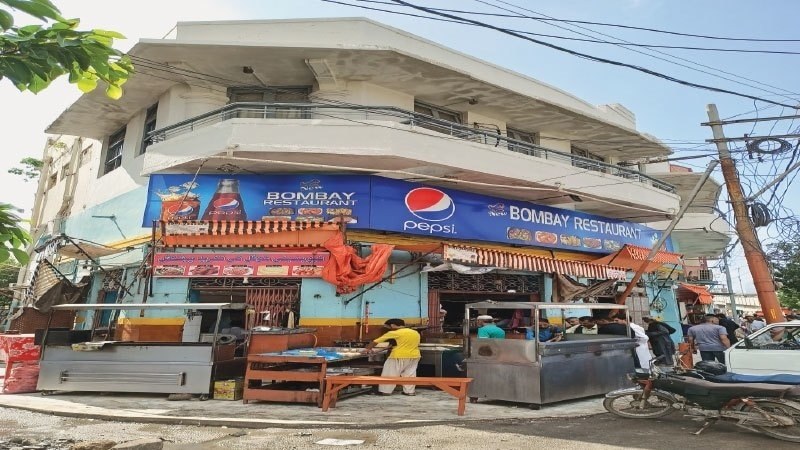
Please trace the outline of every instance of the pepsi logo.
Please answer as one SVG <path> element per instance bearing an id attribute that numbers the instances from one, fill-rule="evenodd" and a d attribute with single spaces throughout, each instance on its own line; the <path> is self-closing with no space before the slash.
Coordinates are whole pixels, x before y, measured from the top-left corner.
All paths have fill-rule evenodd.
<path id="1" fill-rule="evenodd" d="M 455 210 L 455 204 L 449 195 L 437 189 L 426 187 L 414 188 L 406 194 L 405 203 L 410 213 L 421 220 L 435 222 L 443 221 L 453 217 Z"/>
<path id="2" fill-rule="evenodd" d="M 218 210 L 225 211 L 229 211 L 237 209 L 240 205 L 240 202 L 236 199 L 226 199 L 222 198 L 213 202 L 213 207 Z"/>
<path id="3" fill-rule="evenodd" d="M 190 216 L 196 209 L 191 205 L 186 205 L 181 208 L 177 205 L 170 207 L 167 210 L 170 215 L 177 216 Z"/>

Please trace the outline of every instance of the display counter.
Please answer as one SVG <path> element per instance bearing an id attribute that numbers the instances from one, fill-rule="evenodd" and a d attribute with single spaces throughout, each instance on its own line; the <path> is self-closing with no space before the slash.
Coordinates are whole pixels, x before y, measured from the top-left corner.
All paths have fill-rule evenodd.
<path id="1" fill-rule="evenodd" d="M 128 341 L 70 342 L 63 339 L 52 339 L 46 328 L 42 341 L 38 390 L 47 391 L 139 392 L 146 393 L 186 393 L 206 396 L 211 393 L 212 384 L 215 379 L 225 379 L 243 375 L 245 359 L 233 357 L 233 345 L 218 345 L 219 324 L 223 309 L 244 309 L 246 305 L 225 303 L 191 304 L 125 304 L 61 305 L 54 307 L 54 311 L 60 309 L 145 311 L 154 309 L 179 311 L 216 310 L 217 318 L 212 342 L 132 342 Z"/>
<path id="2" fill-rule="evenodd" d="M 474 379 L 468 390 L 472 402 L 482 398 L 539 405 L 561 401 L 604 394 L 627 385 L 626 374 L 634 369 L 633 356 L 634 340 L 625 336 L 603 335 L 588 335 L 560 342 L 538 342 L 538 331 L 535 340 L 469 338 L 467 345 L 467 376 Z M 624 310 L 625 306 L 604 304 L 564 304 L 516 302 L 491 303 L 484 302 L 467 305 L 467 315 L 471 309 L 491 310 L 496 309 L 530 309 L 536 322 L 541 315 L 541 309 L 589 309 Z"/>

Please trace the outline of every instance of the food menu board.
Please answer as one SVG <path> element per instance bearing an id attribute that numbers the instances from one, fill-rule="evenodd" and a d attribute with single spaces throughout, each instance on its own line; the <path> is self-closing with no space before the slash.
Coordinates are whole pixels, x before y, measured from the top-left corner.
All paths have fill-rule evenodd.
<path id="1" fill-rule="evenodd" d="M 248 277 L 321 277 L 323 267 L 330 257 L 329 252 L 287 252 L 283 253 L 271 252 L 245 253 L 232 253 L 156 253 L 154 258 L 153 275 L 157 277 L 190 277 L 194 278 L 211 277 L 233 277 L 237 278 Z"/>

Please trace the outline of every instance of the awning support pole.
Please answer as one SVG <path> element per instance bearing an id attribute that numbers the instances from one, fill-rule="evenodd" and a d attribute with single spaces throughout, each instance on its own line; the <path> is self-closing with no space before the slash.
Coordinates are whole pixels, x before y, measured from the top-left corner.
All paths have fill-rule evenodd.
<path id="1" fill-rule="evenodd" d="M 680 209 L 675 215 L 669 225 L 664 231 L 658 241 L 653 247 L 646 258 L 642 263 L 624 292 L 616 298 L 616 304 L 625 304 L 633 289 L 638 283 L 647 267 L 659 251 L 681 219 L 684 215 L 699 193 L 701 189 L 719 163 L 718 161 L 714 160 L 708 164 L 706 170 L 689 195 L 684 201 Z"/>

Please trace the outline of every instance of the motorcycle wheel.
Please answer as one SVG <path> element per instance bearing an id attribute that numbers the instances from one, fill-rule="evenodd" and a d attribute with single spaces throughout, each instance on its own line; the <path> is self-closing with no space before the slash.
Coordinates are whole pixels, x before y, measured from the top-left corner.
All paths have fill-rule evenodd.
<path id="1" fill-rule="evenodd" d="M 780 415 L 792 418 L 795 425 L 770 427 L 766 426 L 752 426 L 758 431 L 773 438 L 785 441 L 800 443 L 800 409 L 788 404 L 764 400 L 760 400 L 755 404 L 760 408 L 771 414 Z M 752 408 L 745 406 L 742 410 L 755 413 Z"/>
<path id="2" fill-rule="evenodd" d="M 643 392 L 627 394 L 616 397 L 608 397 L 604 399 L 603 406 L 607 411 L 620 417 L 642 419 L 647 419 L 663 417 L 670 414 L 674 411 L 672 399 L 656 391 L 652 391 L 647 399 L 642 403 Z"/>

